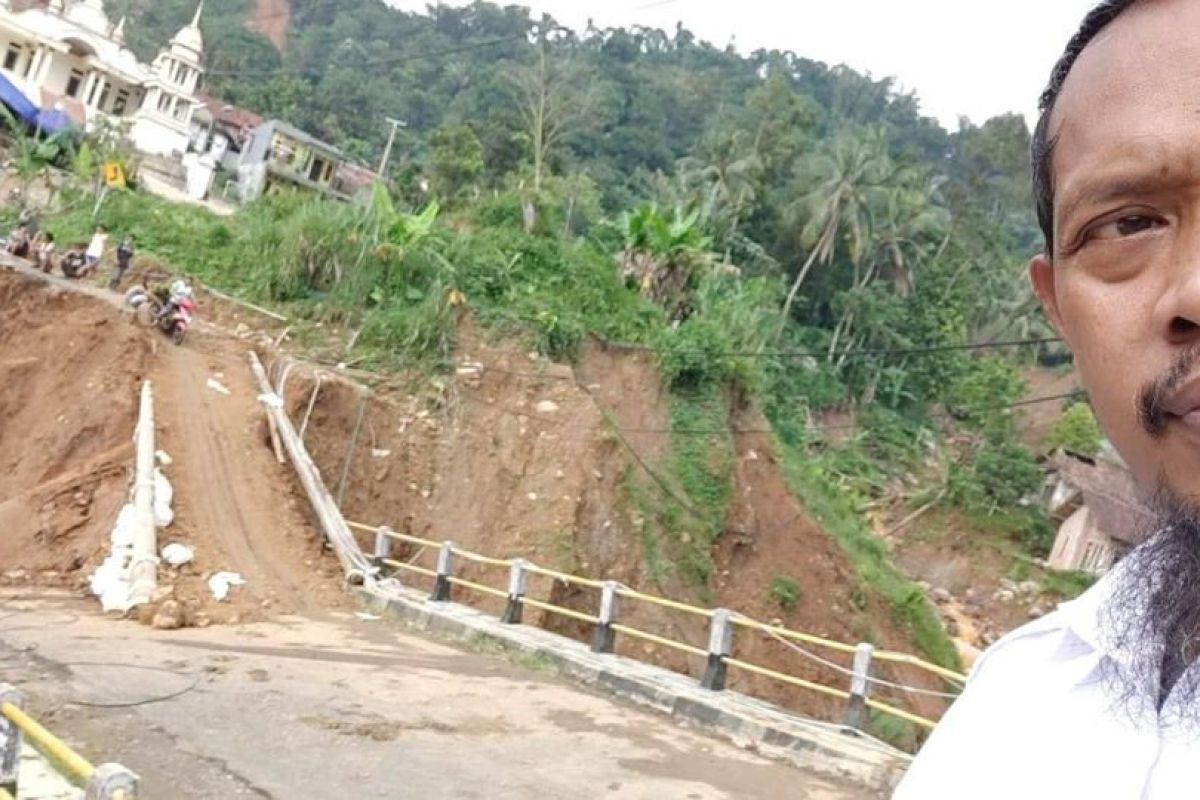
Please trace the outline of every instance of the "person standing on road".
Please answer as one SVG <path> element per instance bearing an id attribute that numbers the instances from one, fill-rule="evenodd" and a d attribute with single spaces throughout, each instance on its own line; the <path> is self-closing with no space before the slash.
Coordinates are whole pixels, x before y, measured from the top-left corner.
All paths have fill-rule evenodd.
<path id="1" fill-rule="evenodd" d="M 109 285 L 110 290 L 117 290 L 124 275 L 130 267 L 135 253 L 135 238 L 133 234 L 128 234 L 121 242 L 116 251 L 116 263 L 113 275 Z"/>
<path id="2" fill-rule="evenodd" d="M 978 660 L 964 692 L 935 729 L 893 797 L 897 800 L 1051 800 L 1182 800 L 1200 797 L 1200 125 L 1200 4 L 1191 0 L 1106 0 L 1091 11 L 1054 70 L 1041 104 L 1032 150 L 1036 210 L 1046 244 L 1030 265 L 1031 282 L 1046 313 L 1069 346 L 1099 422 L 1130 468 L 1156 516 L 1140 545 L 1081 597 L 1003 638 Z"/>
<path id="3" fill-rule="evenodd" d="M 104 255 L 107 245 L 108 234 L 104 225 L 98 225 L 92 238 L 85 252 L 85 259 L 84 268 L 81 274 L 89 274 L 95 270 L 99 265 Z"/>
<path id="4" fill-rule="evenodd" d="M 53 266 L 53 258 L 55 250 L 54 235 L 48 231 L 44 231 L 36 237 L 36 243 L 34 248 L 34 252 L 36 264 L 44 273 L 50 273 Z"/>

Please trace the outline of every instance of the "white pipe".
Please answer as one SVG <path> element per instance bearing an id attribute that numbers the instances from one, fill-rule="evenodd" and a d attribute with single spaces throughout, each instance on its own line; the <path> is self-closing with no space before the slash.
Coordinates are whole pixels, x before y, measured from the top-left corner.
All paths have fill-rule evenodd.
<path id="1" fill-rule="evenodd" d="M 273 391 L 264 368 L 256 353 L 250 351 L 249 358 L 251 368 L 258 381 L 263 404 L 276 421 L 280 437 L 326 537 L 350 579 L 364 579 L 371 574 L 373 567 L 358 545 L 336 503 L 323 482 L 316 466 L 283 408 L 282 400 Z"/>
<path id="2" fill-rule="evenodd" d="M 135 525 L 132 560 L 130 567 L 130 588 L 129 603 L 133 606 L 150 602 L 157 587 L 157 554 L 156 527 L 154 511 L 155 487 L 154 479 L 155 465 L 155 430 L 152 389 L 149 380 L 142 384 L 139 418 L 136 433 L 136 464 L 134 489 Z"/>

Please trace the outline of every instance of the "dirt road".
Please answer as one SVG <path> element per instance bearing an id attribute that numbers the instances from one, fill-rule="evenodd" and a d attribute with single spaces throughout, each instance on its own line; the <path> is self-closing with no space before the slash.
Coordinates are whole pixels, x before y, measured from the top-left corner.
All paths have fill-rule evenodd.
<path id="1" fill-rule="evenodd" d="M 311 610 L 342 602 L 333 560 L 322 556 L 316 529 L 294 490 L 290 468 L 279 464 L 265 441 L 265 419 L 245 356 L 248 347 L 234 340 L 200 335 L 179 348 L 163 343 L 154 374 L 160 444 L 180 467 L 169 471 L 176 491 L 176 524 L 163 536 L 180 539 L 197 548 L 198 562 L 208 570 L 233 570 L 248 580 L 244 593 L 259 606 L 285 612 Z"/>
<path id="2" fill-rule="evenodd" d="M 179 800 L 324 797 L 387 798 L 595 798 L 708 800 L 729 799 L 865 800 L 866 795 L 688 731 L 659 718 L 566 685 L 537 670 L 457 650 L 397 632 L 381 621 L 366 621 L 347 613 L 317 618 L 286 617 L 272 623 L 167 632 L 97 619 L 91 604 L 62 595 L 18 596 L 0 595 L 0 679 L 18 683 L 35 701 L 35 710 L 89 756 L 120 761 L 143 775 L 148 798 Z"/>

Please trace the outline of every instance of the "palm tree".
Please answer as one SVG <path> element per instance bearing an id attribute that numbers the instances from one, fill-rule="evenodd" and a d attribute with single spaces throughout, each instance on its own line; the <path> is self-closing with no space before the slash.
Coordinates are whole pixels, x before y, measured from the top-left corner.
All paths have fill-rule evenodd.
<path id="1" fill-rule="evenodd" d="M 809 251 L 808 257 L 797 273 L 784 304 L 780 326 L 781 333 L 800 289 L 811 270 L 817 263 L 830 264 L 842 245 L 855 272 L 854 285 L 861 284 L 860 268 L 871 247 L 873 206 L 894 172 L 886 150 L 886 142 L 881 131 L 871 130 L 862 135 L 841 134 L 804 160 L 798 170 L 799 178 L 808 187 L 789 211 L 794 220 L 801 221 L 800 241 Z"/>
<path id="2" fill-rule="evenodd" d="M 936 203 L 939 180 L 934 179 L 922 184 L 917 176 L 909 171 L 903 171 L 895 176 L 896 185 L 884 190 L 873 216 L 875 220 L 875 244 L 877 256 L 869 274 L 863 278 L 860 287 L 869 284 L 881 266 L 887 270 L 894 290 L 900 297 L 907 297 L 912 293 L 914 266 L 927 258 L 945 244 L 951 220 L 949 212 Z"/>
<path id="3" fill-rule="evenodd" d="M 735 237 L 743 215 L 758 197 L 762 177 L 763 161 L 746 131 L 735 131 L 732 135 L 711 141 L 706 154 L 685 158 L 680 163 L 680 171 L 686 182 L 699 193 L 703 219 L 714 221 L 721 220 L 727 223 L 727 239 L 731 240 Z"/>

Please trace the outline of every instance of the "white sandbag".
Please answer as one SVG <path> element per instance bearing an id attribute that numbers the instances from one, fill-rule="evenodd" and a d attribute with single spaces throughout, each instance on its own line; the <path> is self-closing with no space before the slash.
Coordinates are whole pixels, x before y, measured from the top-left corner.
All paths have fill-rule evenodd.
<path id="1" fill-rule="evenodd" d="M 132 556 L 136 510 L 132 504 L 126 504 L 121 509 L 110 535 L 110 553 L 89 578 L 89 585 L 93 594 L 99 598 L 105 612 L 115 611 L 126 612 L 130 607 L 128 573 L 129 563 Z"/>
<path id="2" fill-rule="evenodd" d="M 173 500 L 173 488 L 161 470 L 156 469 L 154 473 L 155 490 L 154 495 L 154 513 L 155 523 L 158 528 L 166 528 L 172 524 L 174 517 L 172 506 Z"/>
<path id="3" fill-rule="evenodd" d="M 245 580 L 240 574 L 231 572 L 218 572 L 209 578 L 208 585 L 214 597 L 218 601 L 224 601 L 228 596 L 231 587 L 245 585 Z"/>
<path id="4" fill-rule="evenodd" d="M 171 566 L 178 567 L 191 562 L 194 558 L 195 554 L 192 548 L 179 543 L 171 543 L 162 549 L 162 560 Z"/>

